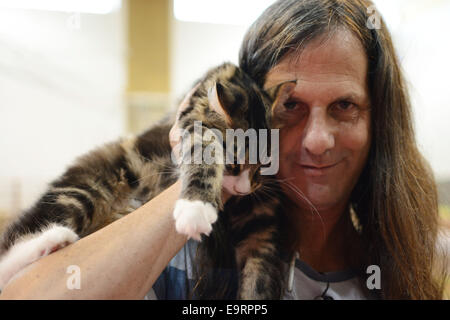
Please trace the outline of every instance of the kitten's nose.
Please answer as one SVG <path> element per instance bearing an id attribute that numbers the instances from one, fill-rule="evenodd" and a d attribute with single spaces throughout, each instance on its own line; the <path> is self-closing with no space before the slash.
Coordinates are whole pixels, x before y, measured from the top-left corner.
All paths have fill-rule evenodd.
<path id="1" fill-rule="evenodd" d="M 250 193 L 251 189 L 251 185 L 249 177 L 249 169 L 246 169 L 240 173 L 236 181 L 234 188 L 237 193 L 246 194 Z"/>

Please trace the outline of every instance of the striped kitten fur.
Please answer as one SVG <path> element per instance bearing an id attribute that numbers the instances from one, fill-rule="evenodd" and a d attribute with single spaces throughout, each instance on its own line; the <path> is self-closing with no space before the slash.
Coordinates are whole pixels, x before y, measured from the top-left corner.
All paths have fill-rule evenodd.
<path id="1" fill-rule="evenodd" d="M 259 199 L 265 198 L 263 203 L 245 195 L 256 194 L 270 177 L 260 176 L 260 165 L 238 164 L 234 165 L 182 163 L 177 166 L 172 162 L 169 132 L 174 122 L 166 119 L 140 135 L 107 144 L 81 157 L 60 177 L 50 184 L 48 189 L 31 209 L 27 210 L 12 223 L 3 234 L 0 251 L 0 290 L 19 271 L 28 264 L 101 228 L 131 212 L 160 193 L 178 179 L 182 180 L 182 189 L 179 199 L 175 204 L 174 215 L 177 231 L 197 240 L 204 239 L 199 245 L 199 251 L 206 255 L 221 255 L 221 251 L 231 252 L 235 267 L 239 272 L 238 299 L 279 299 L 282 293 L 282 276 L 280 252 L 280 195 L 270 197 L 260 194 Z M 209 71 L 198 84 L 190 99 L 188 107 L 177 115 L 178 125 L 195 138 L 194 121 L 201 121 L 203 130 L 215 128 L 221 132 L 224 140 L 220 147 L 225 148 L 225 129 L 268 129 L 271 121 L 271 111 L 283 102 L 281 98 L 290 87 L 282 85 L 269 94 L 260 89 L 251 79 L 236 66 L 227 63 Z M 221 198 L 224 175 L 234 176 L 231 185 L 226 186 L 234 196 L 224 208 Z M 195 148 L 193 139 L 184 139 L 179 156 L 182 161 Z M 203 149 L 219 141 L 200 140 Z M 210 237 L 203 237 L 210 234 L 219 212 L 220 219 Z M 224 229 L 230 241 L 221 241 Z"/>

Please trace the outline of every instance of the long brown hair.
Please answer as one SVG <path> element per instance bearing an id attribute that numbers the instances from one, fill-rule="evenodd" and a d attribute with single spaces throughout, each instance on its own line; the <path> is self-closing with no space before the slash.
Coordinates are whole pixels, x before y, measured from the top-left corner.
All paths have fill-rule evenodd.
<path id="1" fill-rule="evenodd" d="M 438 230 L 438 207 L 436 186 L 432 171 L 416 145 L 410 102 L 405 82 L 387 26 L 381 18 L 378 26 L 367 24 L 375 8 L 370 0 L 280 0 L 270 6 L 252 26 L 244 39 L 240 54 L 240 66 L 262 86 L 269 70 L 274 66 L 289 52 L 295 51 L 300 52 L 313 38 L 329 34 L 343 27 L 353 32 L 363 44 L 369 61 L 368 80 L 371 101 L 372 143 L 367 163 L 352 194 L 351 203 L 360 221 L 366 252 L 364 258 L 364 266 L 379 265 L 381 272 L 381 297 L 385 299 L 442 299 L 443 293 L 444 270 L 437 274 L 434 269 L 438 255 L 436 245 Z"/>

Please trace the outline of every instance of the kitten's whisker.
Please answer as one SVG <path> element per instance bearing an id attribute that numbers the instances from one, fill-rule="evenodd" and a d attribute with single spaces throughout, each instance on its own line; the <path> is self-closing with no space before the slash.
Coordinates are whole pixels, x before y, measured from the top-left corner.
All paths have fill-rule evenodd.
<path id="1" fill-rule="evenodd" d="M 318 214 L 320 218 L 322 218 L 321 217 L 317 209 L 311 202 L 297 186 L 289 182 L 283 182 L 284 184 L 288 186 L 297 194 L 301 196 L 301 199 L 305 200 L 311 208 L 313 212 Z"/>
<path id="2" fill-rule="evenodd" d="M 322 227 L 322 234 L 324 238 L 325 236 L 325 227 L 323 219 L 317 209 L 311 202 L 298 187 L 293 184 L 289 182 L 283 181 L 282 183 L 290 188 L 296 194 L 302 199 L 308 203 L 308 204 L 311 208 L 313 213 L 317 214 L 320 220 Z"/>
<path id="3" fill-rule="evenodd" d="M 253 194 L 252 192 L 252 196 L 255 198 L 256 198 L 257 201 L 262 203 L 263 202 L 261 198 L 257 193 L 258 192 L 254 192 Z"/>
<path id="4" fill-rule="evenodd" d="M 172 174 L 175 172 L 171 171 L 173 172 L 167 171 L 160 171 L 156 172 L 152 174 L 150 174 L 143 176 L 140 178 L 134 181 L 135 182 L 139 182 L 146 178 L 152 177 L 156 175 L 167 174 Z"/>
<path id="5" fill-rule="evenodd" d="M 271 200 L 274 199 L 272 200 L 276 200 L 276 199 L 272 194 L 271 195 L 269 191 L 272 191 L 270 190 L 260 190 L 262 194 L 263 194 L 268 198 Z M 260 201 L 262 202 L 261 199 Z"/>
<path id="6" fill-rule="evenodd" d="M 295 180 L 295 177 L 289 177 L 291 178 L 278 179 L 280 178 L 275 178 L 274 181 L 280 182 L 284 182 L 288 181 Z"/>
<path id="7" fill-rule="evenodd" d="M 170 165 L 165 162 L 154 162 L 153 160 L 153 163 L 159 165 L 159 166 L 171 169 L 176 169 L 176 166 L 174 165 Z"/>
<path id="8" fill-rule="evenodd" d="M 278 189 L 277 186 L 279 187 L 279 184 L 274 183 L 272 184 L 264 184 L 257 190 L 262 190 L 270 192 L 277 192 Z"/>

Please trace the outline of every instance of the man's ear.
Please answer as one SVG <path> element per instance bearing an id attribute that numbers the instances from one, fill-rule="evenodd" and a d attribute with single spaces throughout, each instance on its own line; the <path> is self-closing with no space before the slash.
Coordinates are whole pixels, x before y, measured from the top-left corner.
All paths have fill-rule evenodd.
<path id="1" fill-rule="evenodd" d="M 287 101 L 291 95 L 297 84 L 297 80 L 290 80 L 292 81 L 287 81 L 266 90 L 266 91 L 272 99 L 273 103 L 272 102 L 271 112 L 273 118 L 280 107 L 281 109 L 284 105 Z"/>
<path id="2" fill-rule="evenodd" d="M 228 113 L 226 107 L 225 107 L 227 103 L 226 99 L 225 88 L 219 83 L 214 83 L 212 87 L 209 89 L 208 94 L 208 98 L 210 106 L 212 109 L 223 117 L 228 125 L 231 125 L 232 121 L 231 122 L 231 117 Z"/>

